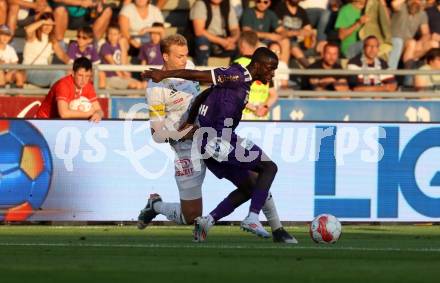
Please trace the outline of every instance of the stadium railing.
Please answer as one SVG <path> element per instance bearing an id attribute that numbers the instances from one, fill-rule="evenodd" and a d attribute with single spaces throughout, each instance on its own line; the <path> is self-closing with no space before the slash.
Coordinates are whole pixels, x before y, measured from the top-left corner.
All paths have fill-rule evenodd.
<path id="1" fill-rule="evenodd" d="M 303 97 L 304 98 L 316 98 L 320 97 L 333 98 L 412 98 L 414 99 L 421 98 L 440 99 L 440 91 L 406 91 L 384 92 L 370 92 L 348 91 L 341 92 L 331 91 L 310 91 L 286 89 L 282 89 L 278 91 L 280 97 L 291 98 Z M 306 75 L 339 75 L 378 74 L 390 74 L 398 76 L 411 75 L 440 75 L 440 70 L 331 70 L 309 69 L 289 69 L 288 74 L 305 76 Z M 102 64 L 94 66 L 93 77 L 94 85 L 98 85 L 98 75 L 99 71 L 118 71 L 141 72 L 148 68 L 158 68 L 161 66 L 131 65 L 111 65 Z M 71 65 L 28 65 L 4 64 L 0 66 L 0 70 L 71 70 Z M 19 95 L 46 95 L 50 89 L 46 88 L 0 88 L 0 94 Z M 125 90 L 105 89 L 97 88 L 96 91 L 98 95 L 102 97 L 119 96 L 144 96 L 144 90 Z M 213 69 L 211 67 L 196 67 L 196 69 L 201 70 Z"/>

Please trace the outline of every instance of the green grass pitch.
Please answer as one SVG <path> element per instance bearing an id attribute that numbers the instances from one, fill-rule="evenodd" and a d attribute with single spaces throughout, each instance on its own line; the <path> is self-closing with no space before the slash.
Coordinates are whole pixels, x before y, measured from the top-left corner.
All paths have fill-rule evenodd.
<path id="1" fill-rule="evenodd" d="M 202 282 L 206 283 L 221 282 L 336 282 L 440 282 L 440 226 L 371 226 L 367 225 L 343 226 L 343 233 L 339 242 L 333 245 L 319 245 L 311 242 L 306 225 L 287 228 L 300 242 L 297 246 L 275 244 L 268 240 L 260 239 L 251 234 L 240 231 L 237 226 L 216 226 L 211 230 L 206 243 L 191 243 L 191 227 L 153 226 L 141 231 L 132 226 L 61 226 L 1 226 L 0 228 L 0 283 L 17 282 L 73 282 L 77 283 L 92 282 L 156 282 Z"/>

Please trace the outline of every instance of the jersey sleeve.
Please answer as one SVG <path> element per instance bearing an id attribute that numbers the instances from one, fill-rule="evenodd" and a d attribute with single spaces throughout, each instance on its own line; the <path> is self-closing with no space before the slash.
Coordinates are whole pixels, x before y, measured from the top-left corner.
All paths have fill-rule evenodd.
<path id="1" fill-rule="evenodd" d="M 216 68 L 211 71 L 212 79 L 214 85 L 217 85 L 230 88 L 234 88 L 239 86 L 241 84 L 245 83 L 249 83 L 252 81 L 252 77 L 247 69 L 238 64 L 234 64 L 227 68 Z"/>
<path id="2" fill-rule="evenodd" d="M 55 84 L 51 90 L 53 92 L 56 101 L 64 100 L 64 101 L 68 102 L 69 93 L 70 93 L 69 85 L 63 80 L 64 81 L 59 81 L 59 82 Z"/>
<path id="3" fill-rule="evenodd" d="M 146 95 L 146 100 L 148 107 L 150 120 L 155 121 L 162 120 L 166 116 L 164 96 L 162 93 L 164 90 L 150 81 L 148 83 L 149 87 L 147 88 Z"/>

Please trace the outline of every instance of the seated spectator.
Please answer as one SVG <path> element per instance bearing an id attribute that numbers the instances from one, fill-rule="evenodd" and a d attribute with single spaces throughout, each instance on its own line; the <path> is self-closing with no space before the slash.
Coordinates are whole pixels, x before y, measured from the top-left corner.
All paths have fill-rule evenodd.
<path id="1" fill-rule="evenodd" d="M 378 57 L 379 47 L 379 40 L 374 36 L 369 36 L 364 41 L 363 53 L 349 60 L 347 69 L 352 70 L 384 70 L 388 69 L 388 64 L 382 59 Z M 393 75 L 384 75 L 376 74 L 364 75 L 360 74 L 356 76 L 350 76 L 349 85 L 356 91 L 386 91 L 391 92 L 397 90 L 397 84 Z"/>
<path id="2" fill-rule="evenodd" d="M 299 6 L 300 0 L 285 0 L 279 2 L 275 9 L 275 12 L 280 20 L 285 31 L 285 38 L 281 41 L 282 49 L 281 57 L 283 62 L 289 63 L 290 56 L 293 56 L 302 66 L 307 67 L 309 63 L 302 50 L 300 44 L 300 39 L 304 39 L 304 41 L 315 42 L 315 36 L 306 13 L 304 9 Z M 311 44 L 305 48 L 312 48 Z"/>
<path id="3" fill-rule="evenodd" d="M 149 0 L 135 0 L 134 3 L 126 4 L 121 10 L 119 16 L 119 24 L 122 35 L 128 43 L 127 47 L 131 47 L 130 51 L 130 55 L 137 57 L 142 44 L 151 42 L 150 35 L 151 32 L 164 32 L 164 28 L 157 26 L 153 27 L 153 23 L 164 23 L 164 19 L 162 13 L 156 6 L 149 4 Z"/>
<path id="4" fill-rule="evenodd" d="M 54 34 L 54 18 L 52 13 L 43 13 L 37 21 L 25 27 L 26 35 L 26 42 L 24 46 L 23 57 L 23 64 L 32 65 L 50 65 L 52 57 L 54 53 L 60 58 L 66 58 L 67 56 L 56 40 Z M 66 74 L 64 70 L 26 70 L 26 78 L 27 82 L 40 87 L 46 87 L 50 86 Z"/>
<path id="5" fill-rule="evenodd" d="M 328 24 L 330 20 L 331 12 L 329 8 L 329 0 L 305 0 L 300 2 L 300 6 L 306 11 L 308 18 L 310 22 L 311 26 L 317 30 L 317 41 L 318 41 L 316 49 L 321 52 L 327 41 L 327 36 L 326 32 Z"/>
<path id="6" fill-rule="evenodd" d="M 430 32 L 431 32 L 432 40 L 439 42 L 440 40 L 440 0 L 436 0 L 436 1 L 435 5 L 425 10 L 428 16 L 428 21 Z"/>
<path id="7" fill-rule="evenodd" d="M 101 62 L 105 64 L 120 65 L 122 57 L 126 56 L 127 50 L 122 48 L 120 43 L 121 37 L 119 27 L 115 26 L 110 26 L 107 32 L 107 38 L 106 42 L 102 46 L 100 52 Z M 107 72 L 100 72 L 100 88 L 123 89 L 141 89 L 146 87 L 146 83 L 131 78 L 131 74 L 129 72 L 119 71 L 109 71 Z"/>
<path id="8" fill-rule="evenodd" d="M 92 28 L 92 38 L 99 40 L 105 33 L 112 17 L 112 11 L 111 7 L 103 4 L 103 0 L 52 0 L 52 5 L 54 12 L 55 24 L 55 36 L 58 41 L 63 41 L 65 32 L 68 29 L 76 30 L 87 26 Z"/>
<path id="9" fill-rule="evenodd" d="M 279 60 L 278 68 L 276 69 L 274 78 L 273 80 L 275 89 L 277 90 L 279 89 L 283 89 L 288 87 L 289 79 L 289 70 L 288 66 L 285 61 Z M 277 55 L 280 60 L 281 52 L 281 45 L 277 42 L 273 42 L 268 45 L 269 49 Z"/>
<path id="10" fill-rule="evenodd" d="M 163 59 L 160 48 L 160 43 L 163 33 L 161 32 L 156 32 L 152 31 L 154 32 L 150 32 L 150 35 L 151 41 L 142 45 L 139 54 L 139 60 L 141 61 L 141 65 L 163 65 Z M 163 27 L 163 23 L 155 23 L 154 22 L 153 27 Z"/>
<path id="11" fill-rule="evenodd" d="M 100 59 L 96 48 L 93 42 L 93 31 L 91 27 L 86 26 L 77 30 L 77 41 L 74 41 L 69 44 L 67 52 L 68 58 L 69 58 L 67 63 L 72 63 L 76 59 L 81 57 L 85 57 L 92 61 L 93 64 L 96 64 L 100 62 Z"/>
<path id="12" fill-rule="evenodd" d="M 10 0 L 8 7 L 8 17 L 7 21 L 8 25 L 14 34 L 18 34 L 16 32 L 17 26 L 21 30 L 26 26 L 34 22 L 44 13 L 53 11 L 49 5 L 46 0 Z"/>
<path id="13" fill-rule="evenodd" d="M 318 75 L 314 76 L 310 76 L 304 77 L 303 82 L 303 90 L 317 90 L 340 91 L 349 91 L 348 84 L 346 78 L 342 76 L 330 75 Z M 339 45 L 330 42 L 325 45 L 323 51 L 323 57 L 312 64 L 307 68 L 309 69 L 334 70 L 339 69 L 341 71 L 342 67 L 339 63 Z"/>
<path id="14" fill-rule="evenodd" d="M 416 75 L 414 85 L 417 90 L 440 90 L 440 75 Z M 426 64 L 421 67 L 420 70 L 440 70 L 440 48 L 434 48 L 429 51 L 426 56 Z"/>
<path id="15" fill-rule="evenodd" d="M 405 69 L 411 69 L 414 67 L 414 63 L 424 55 L 432 48 L 439 48 L 439 42 L 431 39 L 431 36 L 428 23 L 428 17 L 422 6 L 421 0 L 408 0 L 405 4 L 403 0 L 393 0 L 392 5 L 395 12 L 392 17 L 392 37 L 393 48 L 389 60 L 390 69 L 396 69 L 401 56 L 403 53 L 403 61 Z M 420 39 L 414 39 L 418 31 L 420 35 Z"/>
<path id="16" fill-rule="evenodd" d="M 278 95 L 272 83 L 273 82 L 264 84 L 261 81 L 257 80 L 252 83 L 250 88 L 248 101 L 243 112 L 242 119 L 247 120 L 269 120 L 269 109 L 275 104 L 278 99 Z M 258 37 L 256 33 L 252 31 L 244 31 L 241 35 L 238 43 L 241 56 L 233 62 L 245 67 L 251 62 L 251 57 L 259 45 Z"/>
<path id="17" fill-rule="evenodd" d="M 282 38 L 282 34 L 284 31 L 277 16 L 273 11 L 269 9 L 271 2 L 270 0 L 256 0 L 254 8 L 248 8 L 244 10 L 243 15 L 241 21 L 242 31 L 249 30 L 256 32 L 260 41 L 267 45 L 272 41 L 281 42 Z"/>
<path id="18" fill-rule="evenodd" d="M 0 25 L 0 64 L 18 64 L 18 58 L 17 54 L 15 50 L 12 46 L 8 44 L 12 38 L 12 32 L 7 25 Z M 24 75 L 21 71 L 17 70 L 6 70 L 2 69 L 0 72 L 0 88 L 4 88 L 6 84 L 15 82 L 17 88 L 22 88 L 24 84 Z"/>
<path id="19" fill-rule="evenodd" d="M 368 0 L 365 9 L 365 15 L 368 15 L 369 20 L 359 31 L 359 36 L 361 40 L 366 38 L 371 35 L 373 35 L 377 37 L 380 43 L 379 52 L 379 56 L 384 59 L 388 59 L 389 54 L 392 48 L 391 21 L 390 14 L 388 10 L 386 5 L 385 0 Z"/>
<path id="20" fill-rule="evenodd" d="M 235 13 L 234 9 L 231 9 L 229 0 L 197 0 L 190 10 L 190 20 L 191 20 L 195 35 L 195 64 L 205 66 L 207 65 L 209 56 L 226 57 L 233 57 L 237 48 L 237 44 L 240 34 L 238 18 Z"/>
<path id="21" fill-rule="evenodd" d="M 335 25 L 335 29 L 339 30 L 338 31 L 339 38 L 341 41 L 341 53 L 346 57 L 350 59 L 362 53 L 362 48 L 363 44 L 359 37 L 359 30 L 369 21 L 369 17 L 366 15 L 362 15 L 362 12 L 365 7 L 366 0 L 353 0 L 352 3 L 345 4 L 339 11 Z"/>
<path id="22" fill-rule="evenodd" d="M 90 60 L 84 57 L 80 57 L 75 60 L 73 64 L 73 74 L 70 74 L 56 82 L 51 88 L 41 105 L 36 115 L 37 118 L 46 118 L 50 119 L 57 118 L 67 119 L 76 118 L 87 118 L 94 122 L 97 122 L 101 120 L 103 116 L 103 112 L 99 103 L 93 86 L 91 82 L 92 72 L 92 64 Z"/>

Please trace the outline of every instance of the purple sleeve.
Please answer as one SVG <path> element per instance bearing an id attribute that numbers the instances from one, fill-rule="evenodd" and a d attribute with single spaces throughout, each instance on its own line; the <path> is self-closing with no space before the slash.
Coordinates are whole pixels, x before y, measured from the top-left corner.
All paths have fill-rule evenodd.
<path id="1" fill-rule="evenodd" d="M 236 87 L 240 84 L 245 83 L 249 83 L 253 80 L 248 70 L 238 64 L 234 64 L 227 68 L 217 68 L 212 70 L 213 82 L 215 85 L 219 85 L 232 88 Z"/>
<path id="2" fill-rule="evenodd" d="M 94 47 L 93 46 L 91 53 L 91 59 L 92 63 L 99 63 L 100 61 L 100 59 L 96 48 Z"/>
<path id="3" fill-rule="evenodd" d="M 74 60 L 76 59 L 75 57 L 77 49 L 77 44 L 76 42 L 72 42 L 68 47 L 67 54 L 68 55 L 70 59 Z"/>
<path id="4" fill-rule="evenodd" d="M 106 44 L 103 44 L 100 50 L 100 54 L 99 54 L 101 59 L 101 63 L 109 63 L 105 60 L 105 56 L 108 55 L 113 55 L 112 52 L 111 48 L 109 44 L 105 43 Z"/>
<path id="5" fill-rule="evenodd" d="M 147 60 L 147 58 L 145 54 L 146 54 L 146 50 L 147 46 L 146 45 L 142 45 L 139 52 L 138 59 L 142 61 L 143 60 Z"/>

